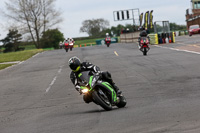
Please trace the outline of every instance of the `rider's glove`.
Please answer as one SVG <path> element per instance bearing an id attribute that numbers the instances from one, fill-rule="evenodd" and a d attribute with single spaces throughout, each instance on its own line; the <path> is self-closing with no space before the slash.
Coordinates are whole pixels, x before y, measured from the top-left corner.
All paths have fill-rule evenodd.
<path id="1" fill-rule="evenodd" d="M 76 85 L 75 88 L 80 94 L 81 92 L 81 90 L 79 85 Z"/>

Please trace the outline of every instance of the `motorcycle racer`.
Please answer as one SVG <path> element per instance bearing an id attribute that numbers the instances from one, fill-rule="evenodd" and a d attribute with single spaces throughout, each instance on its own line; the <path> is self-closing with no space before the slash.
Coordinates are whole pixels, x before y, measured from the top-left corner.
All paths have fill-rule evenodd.
<path id="1" fill-rule="evenodd" d="M 78 57 L 74 56 L 75 57 L 71 57 L 68 62 L 69 66 L 70 67 L 72 71 L 70 75 L 70 78 L 75 87 L 76 90 L 80 92 L 80 87 L 78 79 L 79 72 L 80 73 L 84 71 L 92 71 L 96 73 L 99 73 L 101 75 L 102 79 L 110 83 L 113 87 L 113 88 L 117 94 L 118 96 L 122 93 L 117 86 L 116 86 L 111 77 L 111 74 L 108 72 L 104 72 L 100 71 L 100 68 L 98 66 L 94 65 L 89 62 L 83 62 L 81 63 L 80 59 Z M 85 101 L 85 102 L 89 103 L 88 101 L 84 99 Z"/>

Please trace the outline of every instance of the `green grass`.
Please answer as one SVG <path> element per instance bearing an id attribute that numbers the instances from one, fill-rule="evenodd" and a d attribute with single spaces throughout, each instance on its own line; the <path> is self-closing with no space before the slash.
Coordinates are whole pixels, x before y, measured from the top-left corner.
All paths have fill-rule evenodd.
<path id="1" fill-rule="evenodd" d="M 22 61 L 26 60 L 36 54 L 45 50 L 40 49 L 34 49 L 32 50 L 28 50 L 16 52 L 4 53 L 0 54 L 0 63 L 7 62 L 18 61 Z"/>
<path id="2" fill-rule="evenodd" d="M 0 70 L 4 69 L 10 66 L 15 65 L 13 64 L 0 64 Z"/>

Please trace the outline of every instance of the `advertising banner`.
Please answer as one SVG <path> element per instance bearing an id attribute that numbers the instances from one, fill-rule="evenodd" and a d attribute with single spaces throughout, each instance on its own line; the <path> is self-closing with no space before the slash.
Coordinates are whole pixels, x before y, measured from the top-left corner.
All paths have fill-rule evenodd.
<path id="1" fill-rule="evenodd" d="M 143 17 L 143 13 L 141 13 L 140 16 L 140 28 L 142 25 Z"/>
<path id="2" fill-rule="evenodd" d="M 153 10 L 151 10 L 149 17 L 149 28 L 152 29 L 153 27 L 153 17 L 152 13 L 153 15 Z"/>
<path id="3" fill-rule="evenodd" d="M 149 11 L 148 11 L 145 13 L 144 22 L 145 20 L 144 24 L 144 28 L 147 29 L 148 27 L 149 15 Z"/>

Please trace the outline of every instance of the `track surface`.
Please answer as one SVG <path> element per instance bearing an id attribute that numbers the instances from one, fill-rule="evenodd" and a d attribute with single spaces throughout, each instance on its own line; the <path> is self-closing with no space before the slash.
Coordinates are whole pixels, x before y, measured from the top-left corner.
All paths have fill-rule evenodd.
<path id="1" fill-rule="evenodd" d="M 75 48 L 70 52 L 66 53 L 63 49 L 59 50 L 44 52 L 20 64 L 4 70 L 0 71 L 0 133 L 93 133 L 109 133 L 113 132 L 118 133 L 196 133 L 200 132 L 200 76 L 200 41 L 199 36 L 184 36 L 176 38 L 176 44 L 167 44 L 156 46 L 152 46 L 146 57 L 138 49 L 137 44 L 113 44 L 108 48 L 105 46 L 98 46 Z M 111 111 L 106 112 L 99 106 L 92 103 L 88 104 L 84 103 L 81 96 L 75 90 L 69 78 L 70 70 L 68 66 L 68 59 L 73 56 L 77 56 L 83 61 L 88 61 L 100 67 L 102 71 L 107 71 L 111 72 L 113 79 L 120 88 L 127 99 L 127 106 L 121 109 L 115 108 Z"/>

